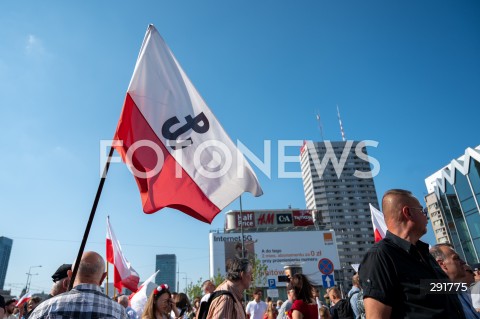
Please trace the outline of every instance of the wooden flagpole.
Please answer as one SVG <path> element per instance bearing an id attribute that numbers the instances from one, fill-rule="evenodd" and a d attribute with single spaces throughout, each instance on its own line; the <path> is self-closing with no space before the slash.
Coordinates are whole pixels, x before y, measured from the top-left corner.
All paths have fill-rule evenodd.
<path id="1" fill-rule="evenodd" d="M 240 194 L 239 198 L 240 210 L 240 220 L 241 236 L 242 254 L 242 258 L 245 258 L 245 244 L 244 240 L 243 223 L 243 216 L 242 201 L 242 197 Z"/>
<path id="2" fill-rule="evenodd" d="M 106 284 L 107 282 L 106 289 L 106 295 L 109 296 L 109 281 L 108 283 L 109 277 L 109 264 L 107 260 L 106 263 Z"/>
<path id="3" fill-rule="evenodd" d="M 84 251 L 86 243 L 96 211 L 101 194 L 106 178 L 110 164 L 110 161 L 113 154 L 114 149 L 111 145 L 107 161 L 105 164 L 101 179 L 99 184 L 95 198 L 87 224 L 80 248 L 78 252 L 73 271 L 71 279 L 69 285 L 68 290 L 72 289 L 75 278 L 78 271 L 80 261 Z"/>

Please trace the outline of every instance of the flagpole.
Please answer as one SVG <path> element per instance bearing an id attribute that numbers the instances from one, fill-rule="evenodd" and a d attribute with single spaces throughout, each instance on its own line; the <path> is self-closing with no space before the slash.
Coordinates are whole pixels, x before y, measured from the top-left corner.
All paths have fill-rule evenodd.
<path id="1" fill-rule="evenodd" d="M 243 216 L 242 201 L 242 197 L 240 194 L 239 198 L 240 210 L 240 216 L 241 234 L 242 253 L 242 257 L 244 260 L 245 256 L 245 245 L 244 241 L 243 224 Z M 247 292 L 245 289 L 243 292 L 243 299 L 246 300 L 247 300 Z M 253 265 L 252 266 L 253 268 Z"/>
<path id="2" fill-rule="evenodd" d="M 106 295 L 109 296 L 109 264 L 107 259 L 106 262 Z M 107 215 L 107 219 L 108 223 L 107 228 L 109 224 L 109 215 Z M 106 250 L 106 260 L 108 257 L 108 253 Z M 108 232 L 110 231 L 108 228 Z"/>
<path id="3" fill-rule="evenodd" d="M 106 295 L 109 296 L 109 281 L 108 283 L 109 277 L 109 268 L 108 261 L 106 261 Z"/>
<path id="4" fill-rule="evenodd" d="M 242 258 L 245 258 L 245 250 L 244 241 L 243 224 L 243 218 L 242 201 L 242 197 L 240 194 L 239 198 L 240 202 L 240 223 L 241 235 L 242 253 Z"/>
<path id="5" fill-rule="evenodd" d="M 105 164 L 101 179 L 98 187 L 94 202 L 92 206 L 91 212 L 88 220 L 83 238 L 78 252 L 73 271 L 71 279 L 69 285 L 68 290 L 72 289 L 75 278 L 78 271 L 80 261 L 83 254 L 88 237 L 94 217 L 102 191 L 110 164 L 110 161 L 113 154 L 114 149 L 111 145 L 107 161 Z M 107 284 L 108 287 L 108 281 Z"/>

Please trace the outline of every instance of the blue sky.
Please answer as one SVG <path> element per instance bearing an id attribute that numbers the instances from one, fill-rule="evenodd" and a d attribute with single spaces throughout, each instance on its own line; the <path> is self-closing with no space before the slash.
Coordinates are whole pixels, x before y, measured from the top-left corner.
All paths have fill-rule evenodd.
<path id="1" fill-rule="evenodd" d="M 32 278 L 32 291 L 50 290 L 51 275 L 60 264 L 73 261 L 77 253 L 99 181 L 99 141 L 112 138 L 147 25 L 153 23 L 167 42 L 185 71 L 234 142 L 238 139 L 260 158 L 263 158 L 263 140 L 272 140 L 272 179 L 254 167 L 265 194 L 257 199 L 248 194 L 242 197 L 244 209 L 305 208 L 302 180 L 277 178 L 278 140 L 321 139 L 315 115 L 319 111 L 323 125 L 325 139 L 339 140 L 341 137 L 335 108 L 339 105 L 347 139 L 379 141 L 378 147 L 368 149 L 370 154 L 382 164 L 379 175 L 374 177 L 379 198 L 388 188 L 408 188 L 420 199 L 427 193 L 423 179 L 464 153 L 466 148 L 480 145 L 476 128 L 479 118 L 480 56 L 480 4 L 477 1 L 3 1 L 0 5 L 0 140 L 4 148 L 0 159 L 0 206 L 2 216 L 0 235 L 15 239 L 5 287 L 18 295 L 25 282 L 29 266 L 43 265 Z M 187 273 L 187 282 L 208 277 L 208 231 L 224 227 L 223 211 L 209 226 L 169 208 L 152 215 L 143 214 L 135 182 L 124 165 L 117 164 L 110 169 L 86 249 L 104 252 L 107 214 L 126 256 L 144 280 L 154 272 L 155 254 L 177 253 L 181 273 Z M 287 148 L 287 155 L 299 155 L 298 147 Z M 299 164 L 288 164 L 289 171 L 300 171 Z M 224 210 L 239 209 L 238 200 Z M 425 240 L 433 243 L 433 234 L 425 235 Z M 180 288 L 183 289 L 185 274 L 180 275 Z"/>

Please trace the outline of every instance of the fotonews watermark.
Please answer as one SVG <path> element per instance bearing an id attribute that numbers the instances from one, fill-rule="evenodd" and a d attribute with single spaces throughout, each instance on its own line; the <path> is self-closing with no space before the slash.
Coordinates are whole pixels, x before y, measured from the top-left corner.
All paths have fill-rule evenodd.
<path id="1" fill-rule="evenodd" d="M 176 178 L 182 178 L 184 174 L 198 174 L 205 178 L 214 179 L 230 176 L 237 178 L 243 178 L 250 166 L 244 159 L 248 159 L 257 169 L 270 179 L 272 178 L 272 140 L 263 140 L 263 155 L 261 159 L 238 139 L 236 145 L 231 145 L 215 140 L 208 140 L 201 143 L 196 148 L 176 149 L 170 145 L 162 146 L 150 140 L 139 140 L 124 149 L 122 140 L 100 140 L 100 177 L 103 173 L 103 169 L 108 159 L 108 150 L 110 146 L 121 148 L 125 151 L 125 161 L 129 170 L 136 178 L 151 178 L 161 172 L 168 157 L 169 168 L 174 168 Z M 302 178 L 302 171 L 287 170 L 287 166 L 291 168 L 293 164 L 304 165 L 314 165 L 317 176 L 322 177 L 330 162 L 338 179 L 344 173 L 362 179 L 372 178 L 378 175 L 381 166 L 377 159 L 367 154 L 366 147 L 377 147 L 379 143 L 372 140 L 336 142 L 325 141 L 320 143 L 322 150 L 318 151 L 313 142 L 300 140 L 277 140 L 277 178 Z M 352 171 L 347 163 L 351 163 L 355 160 L 367 162 L 369 170 L 361 171 L 356 169 Z M 109 163 L 122 163 L 122 158 L 115 152 Z M 300 150 L 299 155 L 286 155 L 292 153 L 292 149 Z"/>

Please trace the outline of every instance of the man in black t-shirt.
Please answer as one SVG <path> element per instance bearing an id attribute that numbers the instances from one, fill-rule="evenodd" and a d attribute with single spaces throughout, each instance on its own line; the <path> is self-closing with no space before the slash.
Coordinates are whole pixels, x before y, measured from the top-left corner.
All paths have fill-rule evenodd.
<path id="1" fill-rule="evenodd" d="M 341 293 L 338 287 L 332 287 L 327 290 L 330 299 L 334 305 L 330 308 L 330 312 L 332 319 L 354 319 L 354 314 L 350 304 L 349 300 L 341 298 Z"/>
<path id="2" fill-rule="evenodd" d="M 459 299 L 455 294 L 436 294 L 429 291 L 430 284 L 449 279 L 429 253 L 428 244 L 419 240 L 427 231 L 427 215 L 417 199 L 409 191 L 401 190 L 390 190 L 385 193 L 382 200 L 383 213 L 388 230 L 385 238 L 374 245 L 365 256 L 360 266 L 359 273 L 361 284 L 363 290 L 366 317 L 379 318 L 456 318 L 461 319 L 465 318 Z"/>

